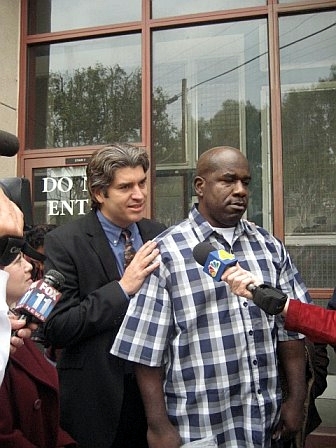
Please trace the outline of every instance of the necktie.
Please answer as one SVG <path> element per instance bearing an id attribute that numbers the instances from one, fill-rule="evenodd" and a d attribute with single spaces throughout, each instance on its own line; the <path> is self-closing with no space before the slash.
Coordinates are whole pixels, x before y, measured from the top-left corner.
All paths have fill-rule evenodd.
<path id="1" fill-rule="evenodd" d="M 130 263 L 134 257 L 135 253 L 135 249 L 133 248 L 131 238 L 131 234 L 130 230 L 126 229 L 121 230 L 121 234 L 123 237 L 125 241 L 124 254 L 124 268 L 126 268 Z"/>

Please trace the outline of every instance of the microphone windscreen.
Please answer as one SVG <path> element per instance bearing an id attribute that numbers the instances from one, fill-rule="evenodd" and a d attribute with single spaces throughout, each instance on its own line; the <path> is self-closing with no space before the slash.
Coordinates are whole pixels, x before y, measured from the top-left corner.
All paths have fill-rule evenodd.
<path id="1" fill-rule="evenodd" d="M 25 178 L 15 177 L 10 178 L 5 178 L 0 180 L 0 186 L 8 198 L 18 206 L 23 213 L 24 217 L 24 230 L 30 229 L 33 225 L 33 214 L 30 184 L 29 180 Z"/>
<path id="2" fill-rule="evenodd" d="M 50 284 L 57 289 L 60 289 L 63 285 L 65 281 L 65 277 L 59 272 L 55 270 L 51 269 L 44 275 L 44 278 L 47 282 L 48 280 Z"/>
<path id="3" fill-rule="evenodd" d="M 204 266 L 209 255 L 209 253 L 216 250 L 210 243 L 206 242 L 201 242 L 194 247 L 193 251 L 193 255 L 195 259 L 200 265 Z"/>
<path id="4" fill-rule="evenodd" d="M 5 131 L 0 130 L 0 156 L 12 157 L 12 156 L 16 155 L 19 149 L 19 142 L 18 138 L 14 135 Z"/>

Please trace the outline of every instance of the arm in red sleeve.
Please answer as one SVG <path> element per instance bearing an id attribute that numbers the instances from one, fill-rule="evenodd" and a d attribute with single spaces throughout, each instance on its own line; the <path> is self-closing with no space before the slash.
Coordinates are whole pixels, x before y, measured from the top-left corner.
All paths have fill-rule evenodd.
<path id="1" fill-rule="evenodd" d="M 289 303 L 285 319 L 285 328 L 288 330 L 297 331 L 306 335 L 314 342 L 327 343 L 327 344 L 336 345 L 336 311 L 332 310 L 328 310 L 322 307 L 310 304 L 303 303 L 298 300 L 290 300 Z"/>

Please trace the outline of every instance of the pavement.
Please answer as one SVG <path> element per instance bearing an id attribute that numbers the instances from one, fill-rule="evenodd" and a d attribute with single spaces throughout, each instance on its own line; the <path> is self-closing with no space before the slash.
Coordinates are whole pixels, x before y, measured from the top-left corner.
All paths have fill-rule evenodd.
<path id="1" fill-rule="evenodd" d="M 312 433 L 307 437 L 305 448 L 336 448 L 336 355 L 333 349 L 328 346 L 329 362 L 328 372 L 329 372 L 327 380 L 328 385 L 325 391 L 316 401 L 316 406 L 322 420 L 321 425 Z"/>

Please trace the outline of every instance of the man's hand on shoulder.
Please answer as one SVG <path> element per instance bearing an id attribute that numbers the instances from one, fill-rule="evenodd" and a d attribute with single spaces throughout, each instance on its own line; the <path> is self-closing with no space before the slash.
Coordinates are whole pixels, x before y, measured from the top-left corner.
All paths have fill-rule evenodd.
<path id="1" fill-rule="evenodd" d="M 156 269 L 159 265 L 159 259 L 157 259 L 159 251 L 156 247 L 157 243 L 152 241 L 148 241 L 137 251 L 132 261 L 126 269 L 123 276 L 119 282 L 124 291 L 130 296 L 138 292 L 144 281 L 147 276 Z"/>

